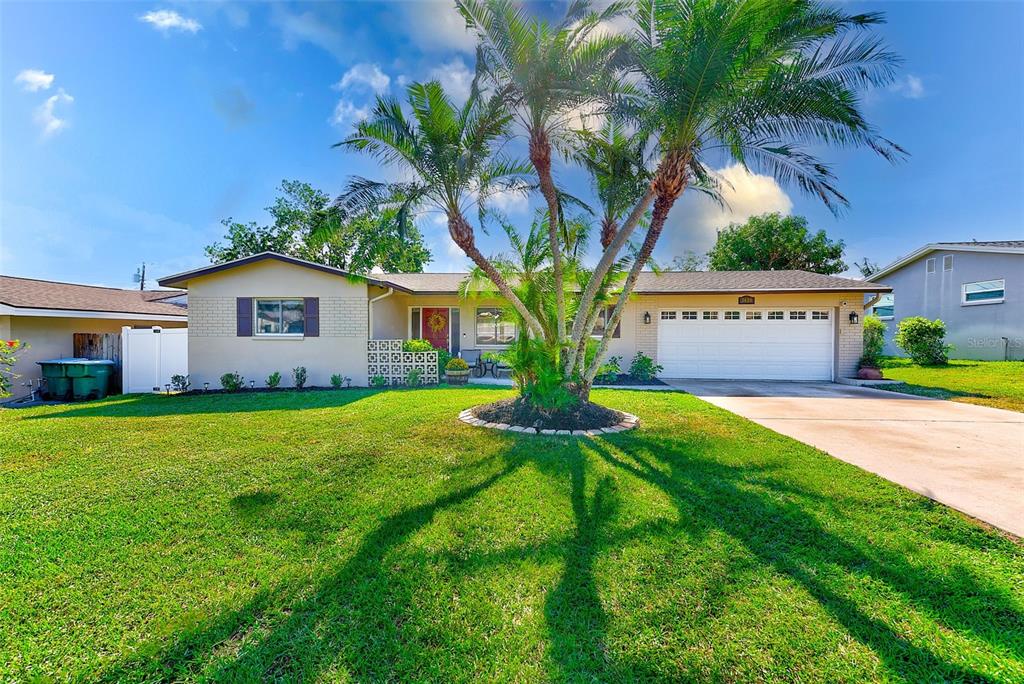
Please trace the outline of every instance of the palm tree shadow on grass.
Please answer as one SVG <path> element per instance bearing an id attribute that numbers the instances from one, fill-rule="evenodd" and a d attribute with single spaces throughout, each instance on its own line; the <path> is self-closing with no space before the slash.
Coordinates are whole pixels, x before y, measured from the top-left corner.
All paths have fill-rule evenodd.
<path id="1" fill-rule="evenodd" d="M 867 574 L 899 593 L 914 608 L 946 628 L 966 632 L 996 649 L 1024 658 L 1024 615 L 1014 606 L 1012 597 L 990 587 L 964 569 L 943 576 L 869 542 L 863 546 L 827 531 L 815 517 L 795 503 L 781 503 L 778 496 L 766 496 L 746 486 L 751 483 L 741 469 L 695 457 L 670 440 L 635 438 L 628 457 L 614 452 L 606 443 L 594 442 L 594 451 L 604 461 L 660 489 L 672 499 L 681 520 L 701 516 L 701 524 L 712 526 L 739 542 L 761 562 L 795 581 L 817 601 L 850 635 L 874 651 L 893 674 L 913 680 L 924 672 L 945 681 L 991 681 L 983 673 L 948 661 L 925 647 L 913 643 L 828 584 L 828 569 L 839 569 L 845 577 Z M 949 597 L 974 597 L 985 610 L 956 610 Z M 755 479 L 759 487 L 783 492 L 790 486 L 760 477 Z M 725 506 L 718 516 L 708 516 L 701 513 Z"/>

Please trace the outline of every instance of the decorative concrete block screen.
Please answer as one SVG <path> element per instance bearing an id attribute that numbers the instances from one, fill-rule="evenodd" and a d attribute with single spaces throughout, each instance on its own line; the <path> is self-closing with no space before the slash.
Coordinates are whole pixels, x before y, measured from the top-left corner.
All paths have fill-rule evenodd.
<path id="1" fill-rule="evenodd" d="M 405 384 L 409 371 L 417 367 L 421 372 L 421 384 L 435 384 L 439 382 L 438 367 L 438 355 L 437 351 L 425 352 L 406 352 L 402 350 L 403 341 L 399 339 L 390 340 L 368 340 L 368 375 L 371 381 L 376 376 L 384 376 L 391 385 Z"/>

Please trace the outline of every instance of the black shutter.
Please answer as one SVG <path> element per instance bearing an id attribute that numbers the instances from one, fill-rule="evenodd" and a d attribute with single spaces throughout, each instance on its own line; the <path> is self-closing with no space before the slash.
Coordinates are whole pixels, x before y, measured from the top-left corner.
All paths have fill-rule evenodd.
<path id="1" fill-rule="evenodd" d="M 240 297 L 236 299 L 236 336 L 243 337 L 253 336 L 253 328 L 252 313 L 253 309 L 252 298 L 248 297 Z"/>
<path id="2" fill-rule="evenodd" d="M 315 297 L 308 297 L 304 299 L 304 334 L 308 337 L 319 337 L 319 299 Z"/>

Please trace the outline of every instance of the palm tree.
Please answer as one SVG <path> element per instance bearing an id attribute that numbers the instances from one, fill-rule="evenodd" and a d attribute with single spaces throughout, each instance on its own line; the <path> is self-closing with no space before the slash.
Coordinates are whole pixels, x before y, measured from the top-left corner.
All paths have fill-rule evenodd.
<path id="1" fill-rule="evenodd" d="M 810 151 L 816 147 L 866 147 L 892 162 L 904 156 L 903 150 L 878 134 L 861 113 L 858 91 L 890 82 L 900 60 L 867 30 L 883 21 L 880 13 L 848 14 L 843 7 L 806 0 L 647 0 L 636 5 L 630 45 L 634 46 L 633 63 L 619 98 L 619 112 L 639 129 L 652 131 L 657 143 L 659 160 L 651 186 L 655 197 L 649 227 L 621 291 L 607 330 L 613 330 L 641 271 L 649 259 L 673 204 L 692 183 L 712 176 L 708 169 L 717 160 L 732 160 L 757 169 L 820 199 L 835 212 L 848 203 L 836 187 L 833 171 Z M 583 376 L 592 381 L 611 335 L 606 330 L 596 357 Z M 601 267 L 617 255 L 608 249 L 594 275 L 601 278 Z M 614 242 L 626 243 L 622 230 Z"/>
<path id="2" fill-rule="evenodd" d="M 559 284 L 563 279 L 562 246 L 558 238 L 561 209 L 552 171 L 552 139 L 562 136 L 574 112 L 598 99 L 603 79 L 610 75 L 622 41 L 597 31 L 601 23 L 621 14 L 627 5 L 614 3 L 598 13 L 591 12 L 589 0 L 572 0 L 562 20 L 553 25 L 532 16 L 513 0 L 456 0 L 456 4 L 470 28 L 478 34 L 477 69 L 506 102 L 525 130 L 529 143 L 529 156 L 538 176 L 540 192 L 545 199 L 550 217 L 548 224 L 553 276 Z M 565 297 L 562 286 L 556 289 L 557 337 L 560 343 L 565 333 Z"/>
<path id="3" fill-rule="evenodd" d="M 530 167 L 496 154 L 494 147 L 506 137 L 510 117 L 500 96 L 485 97 L 475 90 L 461 108 L 455 107 L 438 82 L 411 84 L 406 91 L 413 118 L 407 117 L 398 99 L 378 97 L 370 118 L 357 124 L 355 132 L 334 146 L 367 153 L 384 163 L 398 168 L 410 181 L 380 182 L 354 176 L 336 202 L 347 212 L 359 213 L 368 209 L 393 210 L 399 226 L 406 226 L 416 213 L 427 210 L 444 212 L 452 239 L 492 281 L 499 292 L 522 317 L 527 327 L 539 335 L 545 334 L 541 324 L 514 292 L 498 268 L 482 254 L 476 244 L 473 225 L 466 219 L 466 213 L 475 206 L 483 220 L 488 197 L 500 191 L 525 192 Z"/>

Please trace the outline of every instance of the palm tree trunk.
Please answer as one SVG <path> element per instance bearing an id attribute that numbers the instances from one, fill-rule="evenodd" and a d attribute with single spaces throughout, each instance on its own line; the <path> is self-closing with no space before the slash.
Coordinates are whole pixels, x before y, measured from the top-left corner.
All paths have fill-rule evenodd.
<path id="1" fill-rule="evenodd" d="M 558 232 L 559 222 L 559 202 L 551 171 L 551 145 L 546 133 L 542 128 L 535 128 L 530 132 L 529 156 L 538 174 L 540 189 L 548 206 L 549 218 L 548 222 L 550 246 L 552 254 L 552 269 L 555 286 L 557 317 L 556 333 L 559 350 L 565 335 L 565 300 L 563 280 L 563 269 L 561 249 Z"/>
<path id="2" fill-rule="evenodd" d="M 453 240 L 476 265 L 485 273 L 501 294 L 516 310 L 523 318 L 527 325 L 539 339 L 544 339 L 544 330 L 540 323 L 513 291 L 496 267 L 476 248 L 474 232 L 472 227 L 459 212 L 448 211 L 448 225 L 450 234 Z"/>

